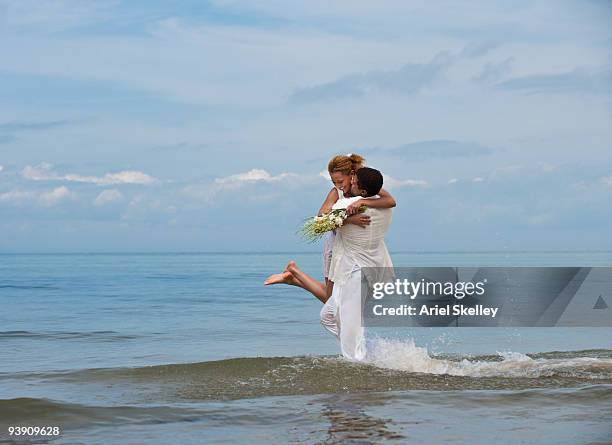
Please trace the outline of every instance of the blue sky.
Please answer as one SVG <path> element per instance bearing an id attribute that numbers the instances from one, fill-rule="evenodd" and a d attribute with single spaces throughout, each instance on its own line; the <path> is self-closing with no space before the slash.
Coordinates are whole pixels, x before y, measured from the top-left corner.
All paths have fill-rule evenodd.
<path id="1" fill-rule="evenodd" d="M 384 171 L 387 189 L 399 200 L 387 244 L 394 251 L 573 250 L 612 250 L 612 30 L 612 3 L 604 1 L 455 2 L 365 1 L 174 1 L 0 0 L 0 252 L 144 251 L 302 251 L 320 248 L 305 244 L 294 234 L 301 220 L 315 212 L 331 185 L 321 173 L 332 155 L 353 152 L 365 155 L 368 164 Z"/>

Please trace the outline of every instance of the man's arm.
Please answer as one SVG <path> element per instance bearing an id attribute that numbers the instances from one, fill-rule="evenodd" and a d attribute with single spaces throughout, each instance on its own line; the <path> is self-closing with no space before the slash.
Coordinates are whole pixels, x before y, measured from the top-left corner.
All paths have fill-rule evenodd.
<path id="1" fill-rule="evenodd" d="M 383 189 L 381 189 L 379 193 L 379 198 L 363 198 L 356 201 L 347 207 L 347 214 L 352 215 L 358 212 L 359 208 L 364 205 L 368 207 L 375 208 L 392 208 L 396 206 L 396 202 L 389 192 Z"/>

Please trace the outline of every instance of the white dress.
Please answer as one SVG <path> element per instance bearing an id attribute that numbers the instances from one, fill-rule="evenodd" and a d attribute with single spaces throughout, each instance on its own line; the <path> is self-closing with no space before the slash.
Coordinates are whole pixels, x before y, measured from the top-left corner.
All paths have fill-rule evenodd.
<path id="1" fill-rule="evenodd" d="M 360 361 L 364 359 L 366 354 L 365 339 L 365 333 L 362 323 L 361 280 L 361 267 L 381 267 L 389 268 L 393 266 L 384 241 L 384 236 L 389 226 L 392 213 L 392 209 L 369 209 L 364 213 L 372 218 L 370 224 L 364 228 L 351 224 L 341 227 L 337 232 L 334 242 L 332 260 L 330 266 L 329 279 L 334 282 L 334 288 L 331 296 L 323 307 L 320 316 L 322 325 L 331 333 L 339 339 L 343 356 L 350 360 Z M 343 208 L 350 204 L 354 198 L 339 200 L 337 208 Z M 386 276 L 372 278 L 381 281 L 389 278 Z"/>
<path id="2" fill-rule="evenodd" d="M 335 236 L 335 231 L 331 231 L 326 234 L 324 238 L 323 251 L 323 274 L 324 278 L 328 278 L 331 261 L 332 257 L 333 247 Z M 340 189 L 336 188 L 336 190 L 338 193 L 338 200 L 343 199 L 343 193 Z"/>

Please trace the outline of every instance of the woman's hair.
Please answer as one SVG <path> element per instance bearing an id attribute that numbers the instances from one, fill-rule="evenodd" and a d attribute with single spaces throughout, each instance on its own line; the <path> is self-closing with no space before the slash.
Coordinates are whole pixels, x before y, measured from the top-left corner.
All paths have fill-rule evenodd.
<path id="1" fill-rule="evenodd" d="M 348 175 L 354 172 L 363 167 L 365 163 L 365 159 L 361 156 L 356 154 L 352 154 L 348 155 L 339 155 L 332 158 L 328 164 L 328 171 L 330 175 L 335 172 L 341 172 L 346 175 Z"/>

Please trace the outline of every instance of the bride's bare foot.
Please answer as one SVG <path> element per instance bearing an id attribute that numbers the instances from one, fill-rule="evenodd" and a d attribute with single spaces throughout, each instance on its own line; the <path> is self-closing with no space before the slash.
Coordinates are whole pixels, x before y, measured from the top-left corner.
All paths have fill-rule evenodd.
<path id="1" fill-rule="evenodd" d="M 283 283 L 286 284 L 294 284 L 294 280 L 293 275 L 287 270 L 281 273 L 271 275 L 264 281 L 264 285 L 268 285 L 279 284 Z"/>
<path id="2" fill-rule="evenodd" d="M 292 273 L 300 270 L 299 269 L 295 261 L 291 260 L 290 260 L 287 265 L 285 271 L 291 272 Z"/>

